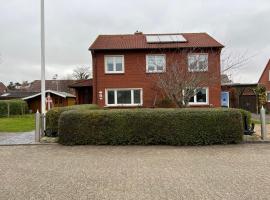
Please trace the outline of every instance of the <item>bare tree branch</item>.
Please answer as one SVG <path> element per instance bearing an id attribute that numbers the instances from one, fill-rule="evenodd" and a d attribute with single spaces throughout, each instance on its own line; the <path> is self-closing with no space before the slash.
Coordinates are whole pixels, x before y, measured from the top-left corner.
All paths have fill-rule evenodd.
<path id="1" fill-rule="evenodd" d="M 78 80 L 89 79 L 90 77 L 90 68 L 86 67 L 76 67 L 78 68 L 74 69 L 72 74 L 73 78 Z"/>

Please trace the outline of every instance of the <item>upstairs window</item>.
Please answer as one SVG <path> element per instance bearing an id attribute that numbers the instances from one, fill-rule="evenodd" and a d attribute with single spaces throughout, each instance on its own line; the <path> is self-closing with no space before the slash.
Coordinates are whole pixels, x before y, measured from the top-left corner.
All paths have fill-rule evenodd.
<path id="1" fill-rule="evenodd" d="M 105 73 L 124 73 L 124 56 L 120 55 L 121 56 L 105 56 Z"/>
<path id="2" fill-rule="evenodd" d="M 189 54 L 188 57 L 188 70 L 191 72 L 195 72 L 208 71 L 208 54 Z"/>
<path id="3" fill-rule="evenodd" d="M 195 91 L 195 95 L 191 98 L 190 99 L 189 103 L 190 105 L 199 104 L 208 104 L 208 88 L 199 88 L 201 89 L 196 89 Z"/>
<path id="4" fill-rule="evenodd" d="M 148 73 L 152 73 L 165 72 L 165 70 L 166 60 L 165 55 L 147 55 L 146 58 L 146 70 Z"/>

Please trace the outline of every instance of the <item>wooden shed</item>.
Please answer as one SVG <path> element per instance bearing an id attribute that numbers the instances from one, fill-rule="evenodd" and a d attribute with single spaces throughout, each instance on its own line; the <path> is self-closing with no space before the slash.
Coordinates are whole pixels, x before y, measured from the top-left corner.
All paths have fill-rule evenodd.
<path id="1" fill-rule="evenodd" d="M 52 101 L 52 107 L 59 107 L 75 105 L 76 100 L 76 96 L 72 94 L 64 92 L 60 92 L 51 90 L 46 90 L 46 96 L 50 96 Z M 39 93 L 23 98 L 28 104 L 30 111 L 35 112 L 38 110 L 40 111 L 41 109 L 41 93 Z M 48 106 L 46 106 L 46 109 L 48 109 Z"/>

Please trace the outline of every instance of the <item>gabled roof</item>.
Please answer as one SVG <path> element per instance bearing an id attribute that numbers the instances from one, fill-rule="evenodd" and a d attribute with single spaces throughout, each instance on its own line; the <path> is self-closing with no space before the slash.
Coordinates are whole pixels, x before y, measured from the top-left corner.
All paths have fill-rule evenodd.
<path id="1" fill-rule="evenodd" d="M 17 99 L 26 97 L 32 95 L 36 94 L 36 92 L 30 92 L 18 90 L 10 90 L 0 95 L 0 99 Z"/>
<path id="2" fill-rule="evenodd" d="M 69 93 L 64 92 L 60 92 L 51 90 L 46 90 L 45 93 L 48 94 L 46 93 L 51 93 L 61 97 L 65 98 L 69 97 L 76 98 L 76 96 Z M 24 100 L 32 99 L 33 98 L 41 95 L 41 93 L 38 93 L 36 94 L 22 98 Z"/>
<path id="3" fill-rule="evenodd" d="M 264 69 L 260 77 L 258 82 L 261 82 L 262 77 L 265 72 L 267 68 L 270 68 L 270 58 Z"/>
<path id="4" fill-rule="evenodd" d="M 45 84 L 46 86 L 46 90 L 49 90 L 58 91 L 70 93 L 71 92 L 69 87 L 68 86 L 76 82 L 75 80 L 46 80 Z M 36 80 L 31 83 L 29 89 L 28 87 L 28 91 L 35 92 L 40 92 L 41 90 L 41 82 L 40 80 Z"/>
<path id="5" fill-rule="evenodd" d="M 99 35 L 94 42 L 90 47 L 89 50 L 112 50 L 135 49 L 157 49 L 164 48 L 162 49 L 177 48 L 195 48 L 214 47 L 223 48 L 224 46 L 217 41 L 206 33 L 182 33 L 181 34 L 188 42 L 154 43 L 147 43 L 146 36 L 153 35 L 169 35 L 167 34 L 150 34 L 134 33 L 136 34 L 114 35 Z M 180 34 L 180 33 L 173 33 L 176 34 Z M 171 35 L 173 34 L 168 34 Z"/>
<path id="6" fill-rule="evenodd" d="M 68 86 L 71 88 L 87 87 L 93 86 L 92 85 L 92 79 L 88 79 L 86 80 L 79 80 L 74 83 Z"/>

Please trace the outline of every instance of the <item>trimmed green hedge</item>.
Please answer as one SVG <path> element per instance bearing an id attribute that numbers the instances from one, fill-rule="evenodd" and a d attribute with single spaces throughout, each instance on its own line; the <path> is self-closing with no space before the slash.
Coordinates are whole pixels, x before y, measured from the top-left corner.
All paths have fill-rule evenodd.
<path id="1" fill-rule="evenodd" d="M 69 111 L 62 113 L 59 122 L 59 143 L 66 145 L 77 145 L 92 144 L 103 145 L 107 144 L 112 145 L 126 145 L 130 144 L 139 145 L 151 145 L 156 144 L 163 145 L 200 145 L 221 144 L 238 143 L 242 141 L 243 129 L 241 113 L 237 110 L 231 109 L 131 109 L 129 110 L 107 110 L 85 111 Z"/>
<path id="2" fill-rule="evenodd" d="M 0 100 L 0 117 L 7 117 L 9 115 L 23 115 L 28 113 L 28 106 L 26 102 L 22 100 L 18 100 L 14 99 L 16 100 Z M 9 105 L 9 109 L 8 111 L 8 107 Z"/>
<path id="3" fill-rule="evenodd" d="M 61 113 L 65 112 L 63 111 L 76 110 L 87 110 L 96 109 L 100 108 L 96 105 L 94 104 L 84 104 L 82 105 L 78 105 L 63 107 L 58 107 L 54 108 L 47 112 L 46 117 L 46 131 L 49 132 L 51 133 L 49 134 L 56 134 L 58 131 L 58 123 Z"/>

